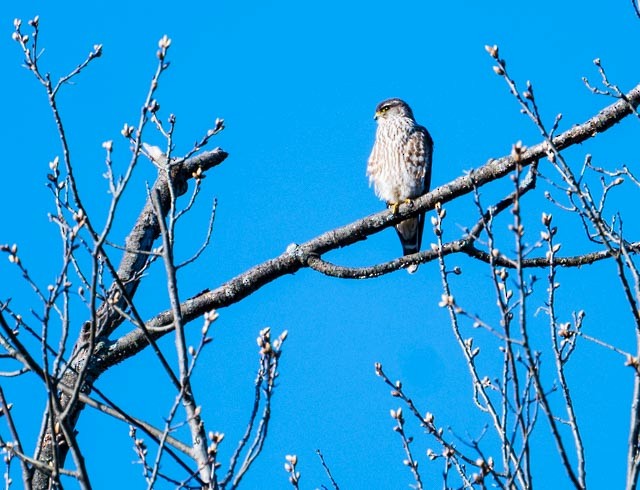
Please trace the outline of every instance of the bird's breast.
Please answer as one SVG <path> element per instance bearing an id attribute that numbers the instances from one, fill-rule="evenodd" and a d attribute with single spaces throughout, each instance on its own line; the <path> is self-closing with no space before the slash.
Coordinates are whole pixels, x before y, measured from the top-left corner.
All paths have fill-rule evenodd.
<path id="1" fill-rule="evenodd" d="M 424 169 L 417 165 L 411 155 L 407 154 L 408 148 L 407 142 L 414 124 L 401 121 L 389 122 L 379 124 L 376 133 L 376 140 L 369 160 L 367 173 L 377 196 L 388 203 L 396 203 L 406 199 L 420 196 L 424 191 Z"/>

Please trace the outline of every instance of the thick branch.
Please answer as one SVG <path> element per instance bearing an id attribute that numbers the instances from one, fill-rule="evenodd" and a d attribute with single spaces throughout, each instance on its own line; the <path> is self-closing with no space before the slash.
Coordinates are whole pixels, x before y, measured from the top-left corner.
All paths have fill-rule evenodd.
<path id="1" fill-rule="evenodd" d="M 124 321 L 124 317 L 118 312 L 127 310 L 135 293 L 141 279 L 140 273 L 149 258 L 148 254 L 160 233 L 159 225 L 153 210 L 153 206 L 149 198 L 126 241 L 126 249 L 117 272 L 118 276 L 108 292 L 107 299 L 100 307 L 97 313 L 98 323 L 95 327 L 96 335 L 105 338 L 111 333 Z M 68 386 L 77 386 L 79 372 L 86 372 L 84 383 L 80 388 L 83 393 L 89 393 L 96 379 L 105 370 L 99 368 L 103 363 L 87 353 L 87 328 L 83 328 L 81 333 L 73 348 L 75 360 L 63 376 L 62 383 Z M 184 195 L 188 188 L 187 183 L 198 169 L 205 171 L 220 164 L 228 154 L 219 148 L 174 164 L 171 169 L 174 196 Z M 53 441 L 56 439 L 51 435 L 51 430 L 47 429 L 39 437 L 37 454 L 38 460 L 47 463 L 52 460 L 54 453 Z M 69 403 L 73 400 L 65 393 L 60 396 L 60 407 L 68 413 L 66 422 L 70 428 L 74 429 L 83 408 L 83 403 Z M 161 173 L 154 184 L 151 195 L 156 194 L 163 209 L 168 209 L 171 199 L 171 194 L 165 173 Z M 49 477 L 41 472 L 35 472 L 33 484 L 34 488 L 46 488 L 49 483 Z M 58 449 L 60 459 L 65 460 L 69 446 L 63 443 Z"/>
<path id="2" fill-rule="evenodd" d="M 438 188 L 408 204 L 401 205 L 395 214 L 388 210 L 377 213 L 352 223 L 327 232 L 301 245 L 292 247 L 280 256 L 253 267 L 212 291 L 205 291 L 181 304 L 184 321 L 189 322 L 208 311 L 231 305 L 241 300 L 270 282 L 286 274 L 291 274 L 306 266 L 317 257 L 329 251 L 349 245 L 362 240 L 371 235 L 419 213 L 433 209 L 436 203 L 445 203 L 505 176 L 514 170 L 516 162 L 510 155 L 496 160 L 492 160 L 479 168 Z M 562 150 L 579 143 L 607 130 L 630 114 L 640 102 L 640 84 L 626 94 L 626 100 L 620 100 L 604 109 L 584 123 L 575 126 L 553 139 L 555 148 Z M 126 335 L 110 346 L 98 369 L 102 370 L 135 354 L 147 346 L 147 340 L 142 332 L 135 330 Z M 148 321 L 147 325 L 155 337 L 160 337 L 171 329 L 173 317 L 170 311 L 165 311 Z M 543 142 L 527 149 L 520 154 L 519 163 L 523 168 L 547 156 L 547 144 Z"/>
<path id="3" fill-rule="evenodd" d="M 140 280 L 139 272 L 143 269 L 149 256 L 146 252 L 151 251 L 155 241 L 160 235 L 160 228 L 154 212 L 152 203 L 148 200 L 126 240 L 125 251 L 117 272 L 120 283 L 124 285 L 126 293 L 130 298 L 134 295 Z M 175 197 L 181 196 L 186 193 L 188 180 L 192 178 L 194 173 L 200 168 L 203 172 L 218 165 L 229 155 L 224 151 L 218 148 L 200 154 L 172 167 L 171 172 Z M 123 321 L 123 317 L 115 311 L 108 303 L 104 303 L 97 314 L 100 319 L 99 334 L 107 336 Z M 161 171 L 149 195 L 157 195 L 163 209 L 167 209 L 170 203 L 171 197 L 166 175 Z M 109 293 L 110 298 L 121 289 L 114 283 Z M 127 309 L 125 298 L 121 298 L 118 305 L 123 310 Z"/>

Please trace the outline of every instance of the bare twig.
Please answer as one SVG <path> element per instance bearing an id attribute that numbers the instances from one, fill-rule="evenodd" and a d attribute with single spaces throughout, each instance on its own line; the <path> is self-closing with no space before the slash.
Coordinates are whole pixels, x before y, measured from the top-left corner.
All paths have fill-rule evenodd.
<path id="1" fill-rule="evenodd" d="M 298 461 L 296 455 L 285 455 L 286 462 L 284 466 L 285 470 L 289 475 L 289 481 L 292 486 L 295 490 L 299 490 L 299 481 L 301 476 L 299 471 L 297 471 L 296 466 Z"/>
<path id="2" fill-rule="evenodd" d="M 332 485 L 335 490 L 340 490 L 338 485 L 333 476 L 328 466 L 325 461 L 324 457 L 320 449 L 316 449 L 316 453 L 318 456 L 321 462 L 321 464 L 330 481 Z"/>

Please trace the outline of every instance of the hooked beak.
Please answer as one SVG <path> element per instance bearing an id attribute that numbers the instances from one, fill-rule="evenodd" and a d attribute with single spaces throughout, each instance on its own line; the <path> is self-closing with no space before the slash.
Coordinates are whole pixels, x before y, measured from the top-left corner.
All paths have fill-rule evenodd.
<path id="1" fill-rule="evenodd" d="M 376 111 L 374 115 L 374 120 L 377 120 L 381 113 L 378 111 Z"/>

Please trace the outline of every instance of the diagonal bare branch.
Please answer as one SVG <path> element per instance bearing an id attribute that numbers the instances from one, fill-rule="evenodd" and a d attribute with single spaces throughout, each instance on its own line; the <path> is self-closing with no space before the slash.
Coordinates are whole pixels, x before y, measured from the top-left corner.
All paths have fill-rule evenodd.
<path id="1" fill-rule="evenodd" d="M 436 203 L 445 203 L 471 192 L 512 172 L 517 164 L 512 156 L 508 155 L 491 161 L 467 174 L 437 188 L 409 204 L 402 204 L 395 214 L 388 210 L 374 214 L 349 224 L 329 231 L 301 245 L 291 246 L 282 255 L 255 266 L 213 290 L 203 292 L 183 302 L 181 306 L 184 321 L 189 322 L 208 311 L 225 307 L 237 302 L 269 283 L 287 274 L 292 274 L 305 267 L 317 257 L 325 253 L 360 241 L 371 235 L 419 213 L 433 209 Z M 575 126 L 552 139 L 554 146 L 558 151 L 583 142 L 607 130 L 632 113 L 633 108 L 640 104 L 640 84 L 624 95 L 626 100 L 620 100 L 610 105 L 583 123 Z M 135 354 L 146 347 L 147 341 L 141 331 L 133 331 L 119 339 L 109 347 L 98 369 L 103 370 Z M 170 311 L 164 311 L 148 321 L 147 326 L 154 338 L 159 338 L 171 330 L 173 317 Z M 519 164 L 523 168 L 547 157 L 549 143 L 543 142 L 526 149 L 519 156 Z"/>

